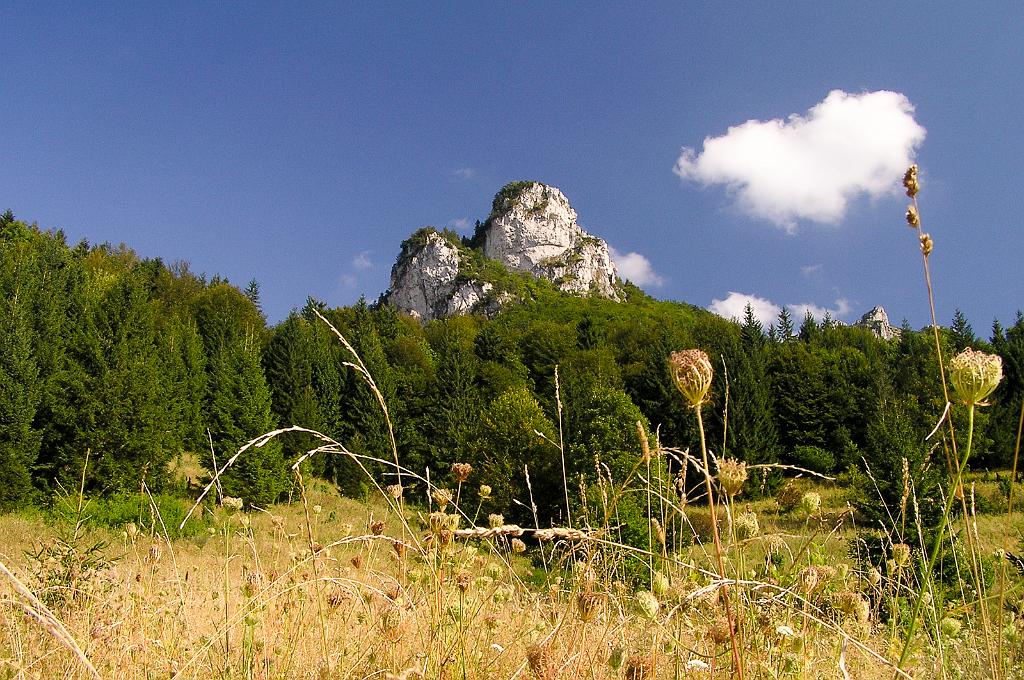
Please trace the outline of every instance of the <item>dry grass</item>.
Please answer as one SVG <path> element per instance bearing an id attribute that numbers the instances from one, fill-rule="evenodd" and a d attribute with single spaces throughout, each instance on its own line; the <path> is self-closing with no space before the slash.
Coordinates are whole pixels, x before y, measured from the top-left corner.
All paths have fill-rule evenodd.
<path id="1" fill-rule="evenodd" d="M 322 486 L 309 494 L 310 526 L 300 502 L 249 515 L 217 509 L 213 534 L 168 543 L 152 536 L 107 533 L 110 566 L 82 577 L 55 612 L 101 678 L 367 678 L 414 677 L 441 678 L 639 678 L 732 677 L 728 632 L 723 615 L 721 580 L 714 577 L 710 552 L 700 542 L 659 566 L 667 581 L 653 583 L 657 611 L 623 583 L 609 567 L 621 561 L 623 547 L 592 542 L 545 546 L 550 567 L 546 570 L 513 551 L 508 541 L 454 542 L 419 553 L 396 542 L 403 524 L 385 503 L 365 505 L 338 496 Z M 760 535 L 738 540 L 723 523 L 726 570 L 737 579 L 730 587 L 741 621 L 738 628 L 746 678 L 837 678 L 889 678 L 894 672 L 875 655 L 892 657 L 886 630 L 875 617 L 860 621 L 851 602 L 871 588 L 851 563 L 841 567 L 850 528 L 834 529 L 830 510 L 807 517 L 773 513 L 773 500 L 734 507 L 758 512 Z M 6 584 L 1 589 L 4 615 L 0 634 L 0 673 L 10 677 L 90 677 L 90 672 L 69 648 L 15 605 L 19 594 Z M 27 586 L 46 595 L 39 568 L 21 552 L 50 531 L 38 518 L 0 517 L 0 536 L 10 537 L 0 558 Z M 914 664 L 919 677 L 935 677 L 935 658 L 922 646 Z M 408 511 L 408 524 L 427 535 L 419 513 Z M 948 645 L 947 665 L 969 655 Z M 316 570 L 306 536 L 311 530 L 316 544 Z M 766 555 L 779 549 L 784 555 L 773 564 Z M 972 677 L 965 661 L 961 677 Z"/>

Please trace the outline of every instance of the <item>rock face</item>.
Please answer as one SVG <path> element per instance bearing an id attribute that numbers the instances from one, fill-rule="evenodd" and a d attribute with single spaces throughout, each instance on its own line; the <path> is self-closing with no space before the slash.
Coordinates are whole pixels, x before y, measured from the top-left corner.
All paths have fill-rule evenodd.
<path id="1" fill-rule="evenodd" d="M 488 283 L 459 280 L 461 257 L 460 251 L 438 232 L 424 232 L 420 243 L 407 243 L 391 273 L 391 287 L 386 296 L 388 303 L 419 318 L 427 319 L 444 318 L 473 311 L 484 303 L 493 286 Z"/>
<path id="2" fill-rule="evenodd" d="M 901 330 L 890 325 L 889 320 L 885 311 L 881 306 L 877 306 L 862 316 L 855 326 L 866 328 L 870 330 L 878 337 L 885 340 L 891 340 L 899 337 Z"/>
<path id="3" fill-rule="evenodd" d="M 522 272 L 551 281 L 563 292 L 580 296 L 595 294 L 618 301 L 620 284 L 606 242 L 586 233 L 576 222 L 576 213 L 559 189 L 534 182 L 518 182 L 505 186 L 494 199 L 491 215 L 473 241 L 484 257 L 502 263 L 509 271 Z M 473 257 L 480 258 L 452 236 L 424 228 L 406 242 L 392 270 L 390 288 L 383 298 L 385 302 L 422 319 L 428 320 L 473 312 L 495 313 L 510 296 L 496 289 L 492 282 L 479 280 L 467 274 L 467 266 Z"/>
<path id="4" fill-rule="evenodd" d="M 576 295 L 586 295 L 593 291 L 602 296 L 618 300 L 616 271 L 605 242 L 584 232 L 577 223 L 577 215 L 562 192 L 556 188 L 538 183 L 515 183 L 498 194 L 485 236 L 483 249 L 486 257 L 500 261 L 511 270 L 524 272 L 553 281 L 564 291 Z"/>

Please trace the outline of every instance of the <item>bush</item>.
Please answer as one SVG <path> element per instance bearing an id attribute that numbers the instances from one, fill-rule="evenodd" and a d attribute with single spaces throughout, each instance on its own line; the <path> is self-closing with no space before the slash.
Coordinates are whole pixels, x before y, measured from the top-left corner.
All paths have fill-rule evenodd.
<path id="1" fill-rule="evenodd" d="M 795 465 L 817 472 L 826 474 L 831 472 L 836 466 L 836 460 L 834 455 L 829 451 L 817 446 L 809 445 L 797 445 L 791 455 Z"/>
<path id="2" fill-rule="evenodd" d="M 195 536 L 205 532 L 210 524 L 200 513 L 194 513 L 186 525 L 179 530 L 179 526 L 193 504 L 192 500 L 161 494 L 151 496 L 156 508 L 156 513 L 150 502 L 150 497 L 139 493 L 132 494 L 124 493 L 88 499 L 84 514 L 84 523 L 89 526 L 121 531 L 128 523 L 134 523 L 141 532 L 156 535 L 163 535 L 165 526 L 170 539 Z M 51 511 L 51 518 L 61 522 L 69 519 L 64 504 L 58 504 Z"/>

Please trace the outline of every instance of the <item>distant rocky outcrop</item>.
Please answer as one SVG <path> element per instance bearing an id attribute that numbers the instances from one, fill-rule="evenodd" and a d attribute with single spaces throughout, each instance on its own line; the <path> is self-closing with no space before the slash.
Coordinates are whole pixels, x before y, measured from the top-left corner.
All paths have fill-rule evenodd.
<path id="1" fill-rule="evenodd" d="M 388 303 L 415 316 L 425 319 L 445 318 L 478 310 L 484 305 L 493 289 L 493 283 L 461 279 L 460 274 L 463 258 L 459 247 L 440 233 L 432 230 L 423 230 L 404 243 L 402 252 L 392 270 L 391 287 L 385 297 Z"/>
<path id="2" fill-rule="evenodd" d="M 501 262 L 511 270 L 525 272 L 552 281 L 564 292 L 582 296 L 595 292 L 604 297 L 619 300 L 617 275 L 606 242 L 588 234 L 577 224 L 577 214 L 560 189 L 535 182 L 518 182 L 507 186 L 496 196 L 484 234 L 483 251 L 485 256 Z"/>
<path id="3" fill-rule="evenodd" d="M 885 340 L 891 340 L 899 337 L 901 332 L 899 328 L 891 326 L 887 315 L 884 309 L 880 306 L 876 306 L 863 315 L 860 320 L 852 325 L 869 329 L 878 337 Z"/>
<path id="4" fill-rule="evenodd" d="M 615 300 L 621 299 L 621 286 L 606 243 L 584 231 L 577 223 L 577 215 L 562 192 L 556 188 L 536 182 L 516 182 L 505 186 L 495 197 L 489 219 L 480 225 L 472 240 L 465 240 L 450 232 L 440 232 L 432 228 L 421 229 L 403 244 L 402 251 L 392 269 L 390 290 L 383 297 L 384 302 L 425 320 L 474 312 L 495 313 L 512 295 L 498 279 L 520 273 L 549 281 L 562 292 L 579 296 L 595 295 Z"/>

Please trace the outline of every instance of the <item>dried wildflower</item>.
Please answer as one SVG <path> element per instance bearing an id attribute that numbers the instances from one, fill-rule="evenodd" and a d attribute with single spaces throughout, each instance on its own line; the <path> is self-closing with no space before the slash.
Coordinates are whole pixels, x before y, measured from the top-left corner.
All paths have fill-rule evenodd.
<path id="1" fill-rule="evenodd" d="M 460 571 L 456 577 L 456 584 L 459 589 L 464 594 L 468 589 L 471 582 L 471 576 L 468 572 L 464 571 Z"/>
<path id="2" fill-rule="evenodd" d="M 394 484 L 386 487 L 389 494 L 396 500 L 400 499 L 402 496 L 404 491 L 402 485 L 398 484 Z"/>
<path id="3" fill-rule="evenodd" d="M 906 221 L 911 228 L 916 228 L 920 227 L 920 218 L 917 209 L 913 204 L 907 207 L 906 217 Z"/>
<path id="4" fill-rule="evenodd" d="M 440 488 L 432 490 L 431 497 L 435 503 L 439 506 L 439 510 L 443 513 L 447 507 L 453 500 L 453 496 L 451 491 L 447 489 L 438 489 Z"/>
<path id="5" fill-rule="evenodd" d="M 492 493 L 492 489 L 489 485 L 481 484 L 479 488 L 479 497 L 484 500 L 489 499 Z"/>
<path id="6" fill-rule="evenodd" d="M 719 618 L 708 627 L 706 633 L 708 638 L 716 645 L 723 645 L 729 642 L 731 637 L 731 631 L 729 623 L 727 619 L 723 617 Z"/>
<path id="7" fill-rule="evenodd" d="M 526 552 L 526 544 L 521 540 L 517 538 L 513 538 L 511 541 L 511 546 L 512 552 L 519 554 Z"/>
<path id="8" fill-rule="evenodd" d="M 407 549 L 407 545 L 401 541 L 395 540 L 392 542 L 392 546 L 397 558 L 402 559 L 406 555 Z"/>
<path id="9" fill-rule="evenodd" d="M 312 506 L 312 512 L 317 515 L 321 513 L 322 511 L 322 506 L 318 504 Z"/>
<path id="10" fill-rule="evenodd" d="M 488 515 L 488 524 L 491 529 L 496 529 L 504 525 L 505 521 L 503 515 L 494 513 Z"/>
<path id="11" fill-rule="evenodd" d="M 360 569 L 363 563 L 363 558 L 361 553 L 356 553 L 350 560 L 351 565 L 356 569 Z"/>
<path id="12" fill-rule="evenodd" d="M 713 369 L 709 357 L 704 351 L 697 349 L 686 350 L 673 352 L 669 359 L 669 368 L 673 382 L 691 407 L 699 407 L 706 399 L 713 377 Z"/>
<path id="13" fill-rule="evenodd" d="M 950 362 L 950 378 L 955 390 L 963 403 L 970 406 L 977 405 L 987 405 L 983 402 L 997 387 L 1003 376 L 1002 359 L 997 355 L 983 353 L 967 348 Z"/>
<path id="14" fill-rule="evenodd" d="M 904 176 L 903 181 L 903 186 L 905 187 L 907 196 L 912 198 L 916 196 L 919 191 L 918 170 L 918 166 L 915 164 L 909 167 Z"/>
<path id="15" fill-rule="evenodd" d="M 138 533 L 138 526 L 133 522 L 129 522 L 126 527 L 126 533 L 128 537 L 134 538 Z"/>
<path id="16" fill-rule="evenodd" d="M 880 584 L 882 579 L 882 575 L 880 571 L 877 567 L 872 567 L 868 574 L 868 581 L 873 588 L 878 588 Z"/>
<path id="17" fill-rule="evenodd" d="M 226 509 L 239 511 L 243 509 L 244 502 L 242 498 L 224 496 L 221 500 L 221 506 Z"/>
<path id="18" fill-rule="evenodd" d="M 379 536 L 384 533 L 385 526 L 385 522 L 378 520 L 370 523 L 369 528 L 372 535 Z"/>
<path id="19" fill-rule="evenodd" d="M 653 677 L 654 659 L 649 655 L 634 654 L 630 656 L 626 665 L 625 676 L 626 680 L 646 680 Z"/>
<path id="20" fill-rule="evenodd" d="M 726 458 L 718 462 L 718 472 L 717 479 L 724 492 L 729 496 L 737 495 L 741 490 L 748 476 L 746 463 L 732 458 Z"/>
<path id="21" fill-rule="evenodd" d="M 930 255 L 933 249 L 934 245 L 933 241 L 930 235 L 926 233 L 922 233 L 919 237 L 920 244 L 922 253 L 926 257 Z"/>
<path id="22" fill-rule="evenodd" d="M 452 472 L 456 482 L 460 484 L 465 482 L 468 478 L 473 469 L 471 465 L 467 463 L 456 463 L 452 465 Z"/>
<path id="23" fill-rule="evenodd" d="M 817 566 L 810 566 L 802 568 L 798 575 L 798 580 L 803 592 L 808 595 L 812 593 L 825 583 L 830 575 L 823 567 Z"/>
<path id="24" fill-rule="evenodd" d="M 577 611 L 581 620 L 586 623 L 594 620 L 599 613 L 604 600 L 603 596 L 597 593 L 589 592 L 583 592 L 578 594 L 576 599 Z"/>
<path id="25" fill-rule="evenodd" d="M 799 505 L 799 507 L 803 513 L 810 515 L 815 514 L 820 509 L 821 503 L 821 498 L 819 494 L 815 492 L 806 492 L 801 498 Z"/>
<path id="26" fill-rule="evenodd" d="M 759 524 L 756 513 L 752 512 L 743 512 L 735 515 L 733 529 L 737 538 L 743 540 L 755 537 L 759 534 Z"/>
<path id="27" fill-rule="evenodd" d="M 870 616 L 870 606 L 866 598 L 859 593 L 851 591 L 845 591 L 838 594 L 836 598 L 836 605 L 837 609 L 847 616 L 856 620 L 862 624 L 866 624 Z"/>
<path id="28" fill-rule="evenodd" d="M 906 543 L 894 544 L 892 552 L 894 561 L 899 568 L 904 568 L 909 565 L 911 553 L 911 548 Z"/>
<path id="29" fill-rule="evenodd" d="M 555 663 L 552 654 L 548 648 L 543 646 L 534 644 L 527 648 L 526 654 L 528 665 L 531 671 L 538 680 L 546 680 L 554 676 L 555 668 Z"/>
<path id="30" fill-rule="evenodd" d="M 660 610 L 660 605 L 654 594 L 648 591 L 640 591 L 636 593 L 636 600 L 641 614 L 646 618 L 653 621 L 657 616 Z"/>

